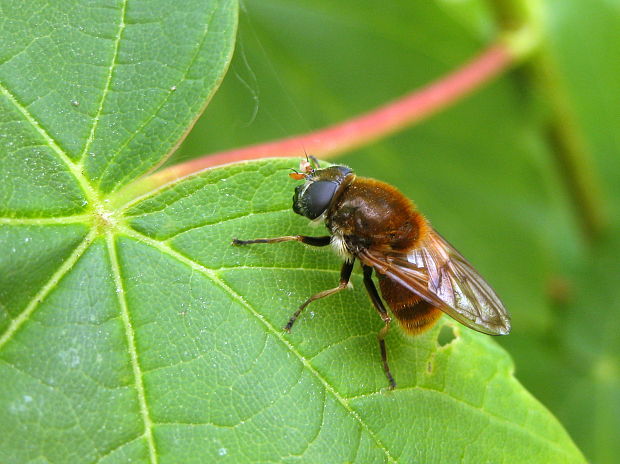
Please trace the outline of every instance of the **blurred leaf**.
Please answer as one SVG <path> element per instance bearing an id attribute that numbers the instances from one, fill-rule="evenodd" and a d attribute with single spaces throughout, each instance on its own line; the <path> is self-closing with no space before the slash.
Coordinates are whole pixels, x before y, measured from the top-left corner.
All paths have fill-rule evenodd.
<path id="1" fill-rule="evenodd" d="M 609 227 L 603 237 L 576 256 L 561 248 L 556 259 L 558 266 L 553 279 L 556 297 L 551 303 L 555 321 L 549 333 L 518 342 L 511 351 L 517 359 L 530 360 L 519 364 L 520 378 L 537 396 L 556 413 L 593 463 L 616 463 L 620 458 L 620 445 L 616 437 L 620 426 L 620 366 L 618 336 L 620 329 L 620 295 L 617 283 L 619 278 L 617 261 L 620 257 L 620 222 L 618 218 L 620 199 L 620 142 L 617 129 L 620 118 L 620 92 L 617 83 L 620 78 L 620 67 L 612 52 L 620 47 L 620 3 L 614 0 L 600 0 L 589 2 L 548 0 L 546 13 L 550 47 L 559 78 L 557 85 L 567 96 L 585 141 L 592 169 L 600 176 L 599 188 L 603 191 L 602 206 L 608 215 Z M 559 240 L 566 230 L 558 229 L 553 235 Z"/>
<path id="2" fill-rule="evenodd" d="M 620 237 L 616 234 L 602 241 L 593 251 L 590 262 L 571 273 L 575 285 L 570 290 L 574 295 L 574 300 L 558 309 L 564 317 L 565 325 L 561 339 L 561 355 L 554 359 L 562 369 L 560 372 L 567 391 L 561 398 L 549 399 L 549 404 L 555 407 L 569 425 L 575 428 L 584 439 L 585 446 L 595 462 L 615 462 L 620 454 L 620 444 L 617 439 L 617 432 L 620 428 L 620 340 L 620 300 L 618 296 L 618 283 L 620 279 L 620 268 L 617 263 L 620 252 Z M 584 422 L 583 417 L 592 417 L 592 421 Z"/>
<path id="3" fill-rule="evenodd" d="M 611 216 L 616 218 L 620 212 L 620 181 L 620 135 L 617 130 L 620 119 L 620 88 L 617 84 L 620 74 L 620 63 L 616 58 L 616 52 L 620 47 L 620 3 L 616 0 L 597 0 L 585 3 L 577 0 L 547 0 L 547 20 L 550 33 L 549 40 L 562 81 L 569 96 L 577 119 L 584 133 L 588 147 L 592 151 L 594 167 L 603 179 L 602 188 L 607 194 L 607 207 Z"/>

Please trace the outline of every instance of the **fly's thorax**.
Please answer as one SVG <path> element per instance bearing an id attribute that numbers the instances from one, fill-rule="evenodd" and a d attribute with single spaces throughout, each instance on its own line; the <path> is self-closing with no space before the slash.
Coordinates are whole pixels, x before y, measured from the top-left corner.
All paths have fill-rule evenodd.
<path id="1" fill-rule="evenodd" d="M 388 251 L 404 251 L 412 249 L 419 245 L 426 235 L 428 228 L 426 220 L 416 209 L 412 202 L 395 188 L 388 184 L 371 179 L 358 177 L 344 188 L 326 215 L 326 225 L 333 234 L 337 231 L 341 234 L 349 251 L 354 254 L 363 249 L 373 248 Z"/>

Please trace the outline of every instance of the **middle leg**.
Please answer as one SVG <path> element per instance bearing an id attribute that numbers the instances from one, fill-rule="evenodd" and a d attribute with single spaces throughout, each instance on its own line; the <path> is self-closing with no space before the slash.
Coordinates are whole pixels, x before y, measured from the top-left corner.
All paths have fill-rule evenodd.
<path id="1" fill-rule="evenodd" d="M 312 302 L 318 299 L 320 299 L 341 291 L 347 288 L 354 265 L 354 258 L 350 261 L 345 261 L 341 269 L 341 274 L 339 284 L 337 287 L 317 293 L 304 302 L 292 316 L 284 328 L 285 331 L 290 332 L 291 329 L 296 320 L 304 309 Z"/>

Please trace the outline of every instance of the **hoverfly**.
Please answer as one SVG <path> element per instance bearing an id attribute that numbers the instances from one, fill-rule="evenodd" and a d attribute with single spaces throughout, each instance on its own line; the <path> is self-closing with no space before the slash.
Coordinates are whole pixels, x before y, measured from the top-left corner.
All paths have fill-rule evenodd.
<path id="1" fill-rule="evenodd" d="M 384 323 L 378 334 L 383 369 L 392 390 L 396 385 L 388 364 L 385 341 L 392 319 L 385 307 L 372 278 L 375 271 L 383 298 L 406 333 L 413 335 L 429 330 L 444 312 L 466 326 L 488 335 L 504 335 L 510 332 L 510 316 L 499 298 L 491 287 L 456 249 L 434 230 L 410 200 L 391 185 L 369 178 L 357 177 L 349 167 L 336 165 L 321 169 L 313 157 L 314 167 L 309 159 L 302 161 L 301 172 L 294 171 L 289 177 L 305 182 L 296 187 L 293 199 L 293 211 L 315 222 L 323 221 L 330 235 L 317 237 L 300 235 L 244 240 L 233 239 L 233 245 L 295 241 L 318 247 L 331 245 L 335 252 L 344 259 L 338 286 L 315 294 L 305 301 L 290 318 L 283 330 L 290 331 L 297 318 L 312 301 L 337 293 L 347 288 L 356 258 L 361 262 L 365 287 L 373 304 Z"/>

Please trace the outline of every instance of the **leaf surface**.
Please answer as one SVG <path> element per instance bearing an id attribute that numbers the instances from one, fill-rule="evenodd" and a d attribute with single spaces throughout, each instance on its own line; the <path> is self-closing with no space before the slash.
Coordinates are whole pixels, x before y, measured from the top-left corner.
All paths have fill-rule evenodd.
<path id="1" fill-rule="evenodd" d="M 376 335 L 382 324 L 366 298 L 358 272 L 352 277 L 355 289 L 313 304 L 288 336 L 280 330 L 294 309 L 310 294 L 334 286 L 340 262 L 329 250 L 311 250 L 296 243 L 238 248 L 230 246 L 231 237 L 247 238 L 295 233 L 318 234 L 289 209 L 294 182 L 285 175 L 295 160 L 247 163 L 206 171 L 125 205 L 110 201 L 109 195 L 164 161 L 216 90 L 232 53 L 236 21 L 235 1 L 186 1 L 171 10 L 168 3 L 123 1 L 104 3 L 64 2 L 62 6 L 39 3 L 2 4 L 0 79 L 0 250 L 0 461 L 10 463 L 210 462 L 220 459 L 232 462 L 584 462 L 583 457 L 557 420 L 514 379 L 512 360 L 492 339 L 468 330 L 447 319 L 430 332 L 414 340 L 393 329 L 387 340 L 391 365 L 399 385 L 395 392 L 385 392 L 386 380 L 380 365 Z"/>

